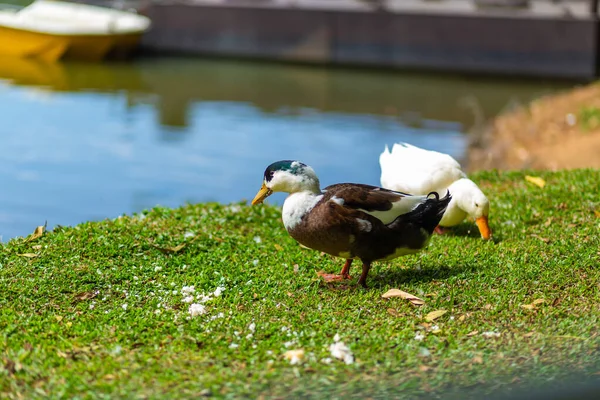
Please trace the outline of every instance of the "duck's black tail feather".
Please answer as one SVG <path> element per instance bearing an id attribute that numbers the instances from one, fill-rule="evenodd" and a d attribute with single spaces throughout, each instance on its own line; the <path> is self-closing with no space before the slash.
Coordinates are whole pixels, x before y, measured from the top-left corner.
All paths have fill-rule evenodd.
<path id="1" fill-rule="evenodd" d="M 441 198 L 437 192 L 432 192 L 427 195 L 427 200 L 410 212 L 400 216 L 388 226 L 392 227 L 397 223 L 403 224 L 411 223 L 419 226 L 426 230 L 430 234 L 432 234 L 435 228 L 439 223 L 442 218 L 447 207 L 452 197 L 448 190 L 445 197 Z"/>

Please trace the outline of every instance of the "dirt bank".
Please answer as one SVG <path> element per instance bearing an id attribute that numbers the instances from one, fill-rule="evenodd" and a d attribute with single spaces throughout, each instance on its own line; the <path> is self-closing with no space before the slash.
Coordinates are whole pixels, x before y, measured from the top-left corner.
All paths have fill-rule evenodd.
<path id="1" fill-rule="evenodd" d="M 524 107 L 503 114 L 495 118 L 483 132 L 471 143 L 468 159 L 469 170 L 494 169 L 523 169 L 527 168 L 557 170 L 589 167 L 600 168 L 600 83 L 596 83 L 566 92 L 541 98 Z"/>

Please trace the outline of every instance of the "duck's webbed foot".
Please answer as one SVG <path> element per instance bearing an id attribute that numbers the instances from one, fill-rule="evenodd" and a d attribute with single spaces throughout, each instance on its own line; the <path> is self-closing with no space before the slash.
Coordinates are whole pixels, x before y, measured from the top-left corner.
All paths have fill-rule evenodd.
<path id="1" fill-rule="evenodd" d="M 318 272 L 317 275 L 324 279 L 325 282 L 331 282 L 347 280 L 351 279 L 351 276 L 349 274 L 350 267 L 352 263 L 353 259 L 347 259 L 340 273 L 341 274 L 327 274 L 323 272 Z"/>

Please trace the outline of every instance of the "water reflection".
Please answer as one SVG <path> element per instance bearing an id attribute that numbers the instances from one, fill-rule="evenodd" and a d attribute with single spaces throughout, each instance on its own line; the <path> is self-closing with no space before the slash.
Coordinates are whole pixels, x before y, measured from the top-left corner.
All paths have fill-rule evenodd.
<path id="1" fill-rule="evenodd" d="M 49 226 L 75 224 L 85 220 L 100 219 L 141 210 L 156 205 L 177 206 L 189 201 L 236 201 L 253 196 L 265 166 L 276 159 L 289 158 L 300 159 L 315 167 L 324 186 L 336 182 L 353 181 L 377 184 L 379 176 L 378 156 L 385 144 L 401 140 L 448 152 L 460 158 L 465 149 L 464 127 L 473 123 L 473 112 L 461 106 L 465 98 L 476 98 L 481 112 L 489 117 L 511 101 L 522 101 L 567 86 L 562 83 L 499 81 L 458 77 L 326 69 L 269 64 L 173 59 L 144 59 L 129 63 L 91 64 L 41 64 L 30 60 L 0 60 L 0 105 L 3 111 L 0 153 L 0 234 L 5 240 L 16 235 L 24 235 L 47 219 Z M 284 196 L 273 196 L 273 201 L 281 202 Z"/>

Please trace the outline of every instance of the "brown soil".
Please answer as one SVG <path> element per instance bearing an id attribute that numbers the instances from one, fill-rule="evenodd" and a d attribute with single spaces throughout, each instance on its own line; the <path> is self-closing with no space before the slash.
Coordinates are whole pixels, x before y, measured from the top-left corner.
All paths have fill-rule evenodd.
<path id="1" fill-rule="evenodd" d="M 582 110 L 591 107 L 597 108 L 600 116 L 600 84 L 591 84 L 568 92 L 541 98 L 526 106 L 499 116 L 492 121 L 486 130 L 479 135 L 470 147 L 468 158 L 469 170 L 494 169 L 549 169 L 600 168 L 600 125 L 592 129 L 579 119 Z"/>

